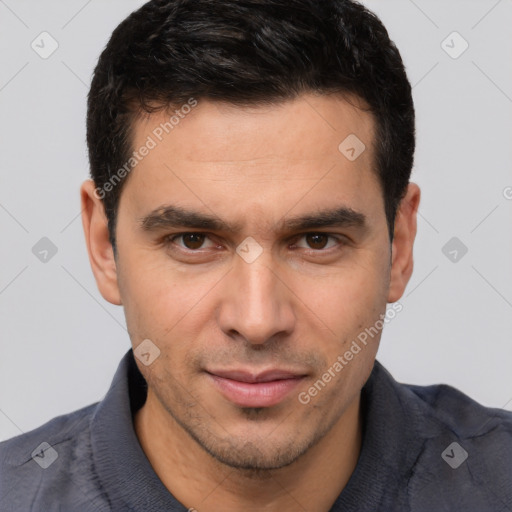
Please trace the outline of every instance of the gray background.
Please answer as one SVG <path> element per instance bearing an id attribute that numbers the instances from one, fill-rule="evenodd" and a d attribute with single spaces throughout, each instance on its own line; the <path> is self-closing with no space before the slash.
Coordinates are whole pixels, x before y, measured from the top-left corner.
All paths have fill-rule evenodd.
<path id="1" fill-rule="evenodd" d="M 398 380 L 420 384 L 444 382 L 455 386 L 486 405 L 512 409 L 512 256 L 512 64 L 512 0 L 376 0 L 365 3 L 379 15 L 402 53 L 415 94 L 418 144 L 413 180 L 423 189 L 415 254 L 415 272 L 402 300 L 403 310 L 385 329 L 378 358 Z M 129 342 L 122 309 L 106 303 L 97 291 L 87 258 L 80 218 L 79 185 L 88 175 L 85 139 L 85 100 L 93 67 L 112 30 L 127 14 L 144 2 L 133 0 L 74 0 L 70 1 L 0 0 L 0 217 L 2 240 L 0 248 L 0 440 L 36 427 L 51 418 L 101 399 Z M 32 40 L 41 46 L 41 32 L 48 31 L 60 46 L 47 60 L 40 57 L 31 47 Z M 45 245 L 33 247 L 45 236 L 57 247 L 57 254 L 48 253 L 43 261 Z M 453 33 L 458 32 L 470 47 L 456 59 L 465 42 Z M 442 249 L 455 236 L 455 245 Z M 469 251 L 462 256 L 461 242 Z M 43 48 L 51 48 L 48 38 Z"/>

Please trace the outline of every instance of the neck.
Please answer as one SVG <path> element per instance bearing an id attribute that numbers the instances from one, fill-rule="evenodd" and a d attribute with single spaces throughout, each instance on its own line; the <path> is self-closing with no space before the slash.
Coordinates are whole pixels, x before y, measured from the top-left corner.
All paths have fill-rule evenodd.
<path id="1" fill-rule="evenodd" d="M 150 389 L 145 405 L 134 415 L 135 430 L 142 448 L 159 478 L 172 495 L 185 506 L 205 512 L 252 510 L 271 512 L 277 511 L 282 512 L 301 510 L 329 511 L 338 496 L 346 485 L 357 464 L 362 442 L 362 425 L 360 395 L 350 404 L 336 424 L 319 442 L 293 463 L 281 469 L 261 472 L 239 470 L 225 465 L 215 459 L 193 440 L 173 418 L 165 411 Z"/>

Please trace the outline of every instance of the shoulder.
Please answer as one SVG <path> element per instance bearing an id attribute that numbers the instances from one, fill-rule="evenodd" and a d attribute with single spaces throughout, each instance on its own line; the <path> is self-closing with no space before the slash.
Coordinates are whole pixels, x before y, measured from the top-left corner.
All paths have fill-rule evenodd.
<path id="1" fill-rule="evenodd" d="M 512 412 L 499 408 L 486 407 L 459 390 L 447 384 L 439 384 L 423 386 L 397 382 L 380 362 L 376 361 L 375 369 L 379 376 L 379 382 L 390 388 L 407 414 L 416 416 L 419 421 L 415 422 L 427 432 L 433 433 L 439 430 L 448 430 L 458 437 L 466 439 L 477 437 L 493 437 L 501 433 L 506 436 L 512 436 Z"/>
<path id="2" fill-rule="evenodd" d="M 97 403 L 76 411 L 54 418 L 36 429 L 9 439 L 0 443 L 0 462 L 4 469 L 11 467 L 18 467 L 24 465 L 27 461 L 32 460 L 32 453 L 36 447 L 43 442 L 49 443 L 53 446 L 58 446 L 62 449 L 68 449 L 76 441 L 79 434 L 87 429 Z"/>
<path id="3" fill-rule="evenodd" d="M 422 402 L 427 410 L 437 419 L 463 437 L 469 437 L 485 435 L 486 433 L 493 434 L 496 429 L 512 435 L 512 412 L 499 408 L 486 407 L 454 387 L 444 384 L 422 386 L 401 384 L 418 398 Z"/>
<path id="4" fill-rule="evenodd" d="M 444 384 L 425 386 L 395 383 L 394 386 L 407 413 L 411 430 L 421 441 L 421 449 L 411 470 L 407 489 L 412 510 L 424 510 L 425 504 L 440 510 L 462 509 L 471 510 L 492 510 L 512 501 L 512 412 L 503 409 L 486 407 L 455 388 Z"/>
<path id="5" fill-rule="evenodd" d="M 74 412 L 60 416 L 31 431 L 0 443 L 0 511 L 21 510 L 43 510 L 43 504 L 48 503 L 48 510 L 55 510 L 50 504 L 55 502 L 54 498 L 58 495 L 60 504 L 68 502 L 71 510 L 78 510 L 79 504 L 85 498 L 88 503 L 97 500 L 100 493 L 95 482 L 90 437 L 90 426 L 97 404 L 93 404 Z M 42 508 L 33 509 L 34 502 Z M 103 510 L 100 505 L 97 510 Z"/>

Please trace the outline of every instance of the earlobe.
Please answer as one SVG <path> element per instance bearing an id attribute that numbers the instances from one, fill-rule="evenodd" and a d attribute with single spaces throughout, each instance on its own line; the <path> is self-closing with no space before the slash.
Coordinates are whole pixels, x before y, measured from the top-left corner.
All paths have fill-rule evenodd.
<path id="1" fill-rule="evenodd" d="M 402 200 L 397 212 L 394 229 L 394 236 L 392 246 L 391 274 L 388 295 L 388 303 L 396 302 L 403 294 L 411 276 L 413 269 L 413 247 L 417 229 L 417 212 L 421 195 L 419 187 L 413 183 L 409 183 L 406 195 Z"/>
<path id="2" fill-rule="evenodd" d="M 98 288 L 102 296 L 109 302 L 116 305 L 121 305 L 121 300 L 118 283 L 117 270 L 112 244 L 110 243 L 108 225 L 103 203 L 95 191 L 95 183 L 91 180 L 87 180 L 82 184 L 80 192 L 81 196 L 82 217 L 82 221 L 91 268 L 95 277 Z"/>

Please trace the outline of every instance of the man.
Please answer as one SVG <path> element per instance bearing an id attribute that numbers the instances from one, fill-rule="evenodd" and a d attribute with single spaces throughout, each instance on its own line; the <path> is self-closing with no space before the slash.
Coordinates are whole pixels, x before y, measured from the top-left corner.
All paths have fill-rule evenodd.
<path id="1" fill-rule="evenodd" d="M 124 356 L 105 399 L 0 445 L 0 510 L 169 511 L 495 511 L 512 509 L 512 414 L 485 408 L 449 386 L 422 387 L 399 384 L 375 359 L 383 326 L 401 310 L 400 299 L 412 273 L 419 188 L 409 181 L 414 151 L 414 112 L 410 86 L 399 54 L 379 20 L 359 4 L 346 0 L 245 0 L 150 1 L 116 28 L 96 67 L 88 102 L 87 134 L 92 178 L 82 186 L 83 225 L 91 264 L 101 294 L 109 302 L 123 306 L 133 349 Z"/>

